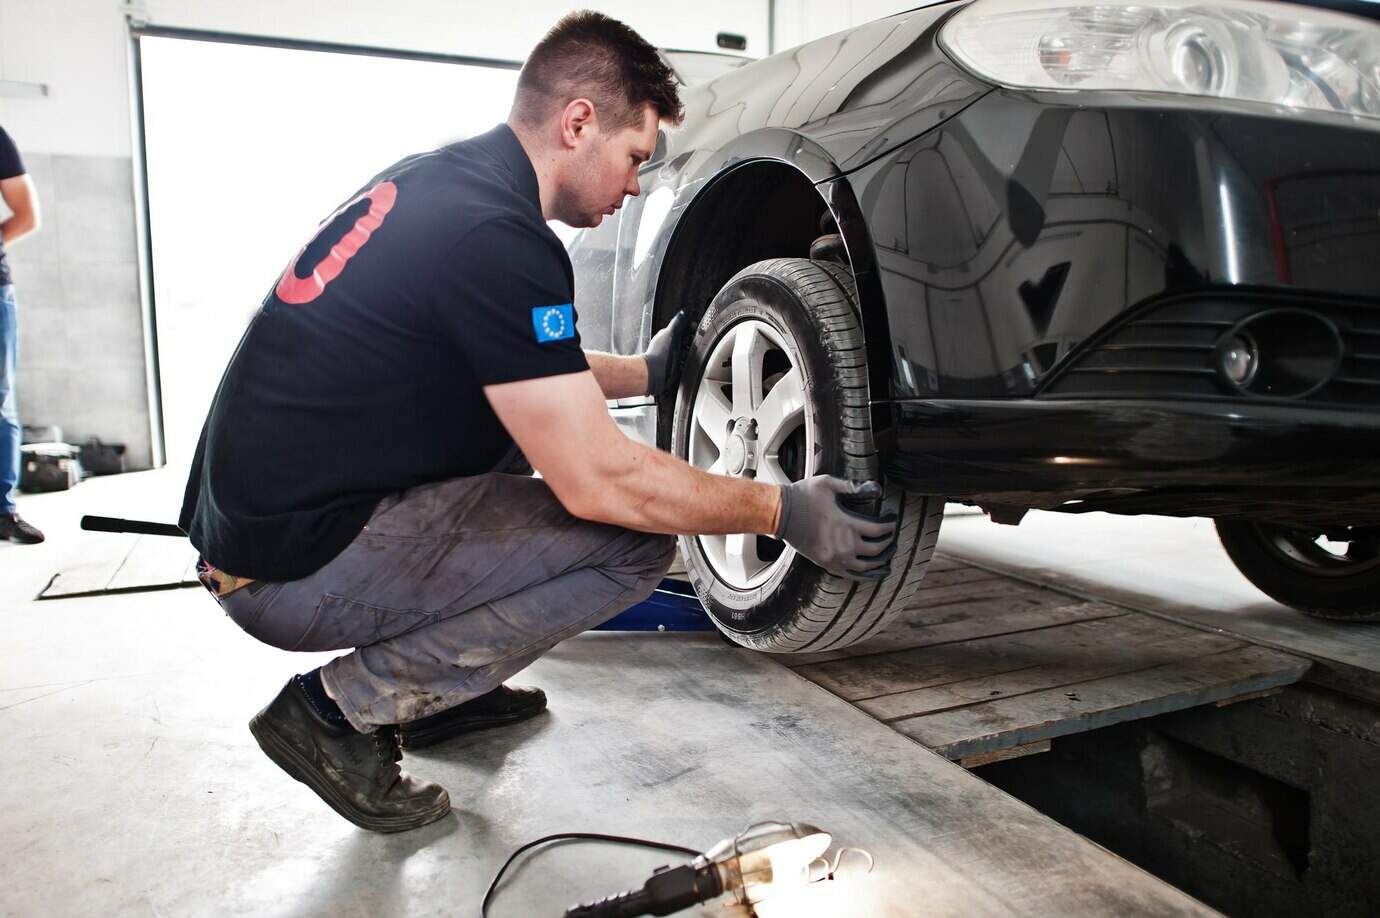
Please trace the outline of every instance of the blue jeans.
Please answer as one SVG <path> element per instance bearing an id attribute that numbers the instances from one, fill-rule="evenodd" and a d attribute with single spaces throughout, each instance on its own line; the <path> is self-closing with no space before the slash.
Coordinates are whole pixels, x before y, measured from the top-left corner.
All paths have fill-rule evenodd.
<path id="1" fill-rule="evenodd" d="M 18 418 L 15 388 L 17 369 L 18 338 L 16 301 L 13 285 L 0 285 L 0 513 L 12 513 L 17 509 L 12 495 L 19 481 L 20 463 L 21 428 Z"/>

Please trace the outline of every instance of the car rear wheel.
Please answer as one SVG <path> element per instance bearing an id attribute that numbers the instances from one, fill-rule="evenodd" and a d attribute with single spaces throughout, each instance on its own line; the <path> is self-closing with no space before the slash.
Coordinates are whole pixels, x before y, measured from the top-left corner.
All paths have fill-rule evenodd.
<path id="1" fill-rule="evenodd" d="M 878 458 L 872 439 L 865 352 L 852 275 L 840 264 L 802 259 L 774 259 L 749 266 L 726 283 L 702 317 L 683 374 L 672 423 L 672 451 L 678 456 L 708 471 L 780 485 L 822 472 L 857 481 L 879 478 Z M 899 543 L 889 576 L 879 582 L 861 584 L 829 575 L 780 541 L 761 535 L 681 536 L 681 552 L 694 588 L 721 631 L 739 645 L 772 652 L 822 651 L 851 645 L 879 631 L 913 597 L 937 541 L 945 501 L 887 485 L 878 509 L 899 516 Z"/>
<path id="2" fill-rule="evenodd" d="M 1315 617 L 1343 620 L 1380 620 L 1380 527 L 1303 528 L 1242 520 L 1217 520 L 1216 525 L 1220 539 L 1230 558 L 1245 577 L 1270 597 Z"/>

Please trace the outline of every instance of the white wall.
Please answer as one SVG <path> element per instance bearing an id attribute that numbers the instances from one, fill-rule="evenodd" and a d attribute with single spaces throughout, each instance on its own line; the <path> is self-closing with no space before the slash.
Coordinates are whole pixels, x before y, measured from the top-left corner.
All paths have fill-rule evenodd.
<path id="1" fill-rule="evenodd" d="M 511 4 L 489 0 L 395 0 L 387 5 L 373 0 L 145 0 L 127 6 L 117 0 L 0 0 L 0 79 L 48 83 L 52 94 L 46 99 L 0 98 L 0 118 L 35 152 L 127 156 L 130 150 L 124 16 L 127 10 L 155 25 L 259 34 L 424 51 L 520 59 L 552 21 L 576 4 L 539 0 L 523 0 L 521 16 L 514 17 Z M 656 45 L 712 49 L 716 30 L 736 31 L 748 36 L 750 55 L 766 53 L 767 1 L 703 0 L 693 5 L 619 1 L 588 4 L 629 22 Z M 861 23 L 923 5 L 912 0 L 776 0 L 775 47 L 781 50 Z"/>
<path id="2" fill-rule="evenodd" d="M 143 0 L 150 22 L 157 24 L 456 54 L 521 60 L 541 36 L 563 13 L 580 8 L 596 9 L 628 23 L 654 46 L 714 50 L 716 31 L 731 31 L 748 36 L 749 53 L 766 54 L 767 0 L 698 0 L 694 3 L 611 0 L 584 3 L 567 0 L 521 0 L 520 4 L 495 0 L 393 0 L 387 4 L 374 0 Z"/>
<path id="3" fill-rule="evenodd" d="M 48 84 L 48 98 L 0 98 L 0 122 L 21 144 L 21 152 L 102 156 L 130 156 L 129 100 L 125 27 L 120 5 L 113 0 L 0 0 L 0 79 Z"/>
<path id="4" fill-rule="evenodd" d="M 153 456 L 149 406 L 144 394 L 143 316 L 134 229 L 137 210 L 133 182 L 127 18 L 152 25 L 369 46 L 391 49 L 519 60 L 564 12 L 587 6 L 624 20 L 655 45 L 713 51 L 718 30 L 744 34 L 751 54 L 767 53 L 767 0 L 702 0 L 694 5 L 613 0 L 593 3 L 527 0 L 155 0 L 0 0 L 0 80 L 47 84 L 47 97 L 0 97 L 0 123 L 14 136 L 39 187 L 45 213 L 43 230 L 10 252 L 20 299 L 21 364 L 17 389 L 21 418 L 30 423 L 61 423 L 69 440 L 94 435 L 128 444 L 131 467 L 148 467 Z"/>
<path id="5" fill-rule="evenodd" d="M 217 0 L 139 0 L 128 4 L 112 0 L 0 0 L 0 79 L 48 84 L 48 98 L 0 98 L 0 121 L 33 152 L 87 155 L 130 155 L 125 15 L 154 25 L 251 34 L 429 52 L 520 59 L 560 15 L 583 4 L 627 21 L 655 45 L 713 51 L 716 31 L 733 31 L 748 36 L 748 53 L 766 54 L 767 1 L 701 0 L 693 5 L 616 0 L 585 4 L 548 0 L 524 0 L 520 5 L 492 0 Z"/>
<path id="6" fill-rule="evenodd" d="M 774 28 L 775 48 L 779 51 L 886 16 L 927 5 L 923 0 L 776 0 Z"/>

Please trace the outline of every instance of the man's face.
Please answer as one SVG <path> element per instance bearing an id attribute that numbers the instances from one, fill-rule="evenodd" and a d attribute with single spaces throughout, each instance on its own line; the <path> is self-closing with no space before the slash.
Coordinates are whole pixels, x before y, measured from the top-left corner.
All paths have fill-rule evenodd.
<path id="1" fill-rule="evenodd" d="M 557 199 L 556 218 L 574 227 L 595 227 L 621 207 L 626 196 L 641 193 L 637 175 L 639 167 L 651 157 L 656 143 L 658 119 L 654 108 L 649 104 L 642 107 L 641 124 L 609 131 L 584 129 L 587 133 L 578 144 L 564 173 Z"/>

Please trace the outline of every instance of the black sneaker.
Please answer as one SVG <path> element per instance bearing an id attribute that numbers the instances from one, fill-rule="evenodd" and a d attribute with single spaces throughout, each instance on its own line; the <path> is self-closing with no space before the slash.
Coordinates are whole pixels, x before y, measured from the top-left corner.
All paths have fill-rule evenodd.
<path id="1" fill-rule="evenodd" d="M 0 540 L 7 540 L 22 544 L 37 544 L 45 541 L 44 534 L 30 524 L 26 522 L 15 513 L 0 514 Z"/>
<path id="2" fill-rule="evenodd" d="M 361 733 L 348 726 L 336 727 L 317 714 L 294 677 L 271 703 L 250 721 L 250 729 L 263 751 L 288 774 L 309 787 L 339 814 L 360 827 L 379 832 L 399 832 L 422 826 L 444 817 L 451 809 L 447 791 L 438 785 L 422 781 L 402 772 L 397 763 L 402 759 L 395 727 L 385 726 L 372 733 Z"/>
<path id="3" fill-rule="evenodd" d="M 491 692 L 430 716 L 399 725 L 399 739 L 403 748 L 419 748 L 433 745 L 462 734 L 515 723 L 535 716 L 547 707 L 547 698 L 540 688 L 499 686 Z"/>

